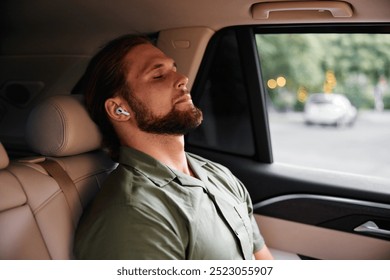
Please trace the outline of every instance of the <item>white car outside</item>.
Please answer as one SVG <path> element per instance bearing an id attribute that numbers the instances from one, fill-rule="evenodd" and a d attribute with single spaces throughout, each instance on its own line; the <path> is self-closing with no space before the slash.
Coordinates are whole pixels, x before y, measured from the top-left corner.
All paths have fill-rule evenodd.
<path id="1" fill-rule="evenodd" d="M 347 97 L 341 94 L 329 93 L 314 93 L 316 94 L 311 94 L 306 102 L 304 109 L 304 115 L 305 123 L 308 124 L 333 125 L 337 126 L 342 125 L 351 125 L 355 122 L 357 114 L 357 110 L 350 102 Z"/>

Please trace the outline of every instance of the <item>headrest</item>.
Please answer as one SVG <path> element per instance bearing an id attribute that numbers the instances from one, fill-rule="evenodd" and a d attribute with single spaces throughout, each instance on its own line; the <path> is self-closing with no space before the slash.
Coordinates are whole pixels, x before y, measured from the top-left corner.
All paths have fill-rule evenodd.
<path id="1" fill-rule="evenodd" d="M 0 170 L 3 169 L 4 169 L 8 166 L 9 162 L 9 158 L 7 153 L 0 141 Z"/>
<path id="2" fill-rule="evenodd" d="M 26 138 L 28 143 L 33 150 L 41 155 L 57 157 L 68 156 L 79 154 L 94 150 L 100 148 L 102 137 L 97 125 L 91 119 L 84 105 L 82 95 L 56 95 L 45 100 L 32 111 L 27 122 L 26 133 Z"/>

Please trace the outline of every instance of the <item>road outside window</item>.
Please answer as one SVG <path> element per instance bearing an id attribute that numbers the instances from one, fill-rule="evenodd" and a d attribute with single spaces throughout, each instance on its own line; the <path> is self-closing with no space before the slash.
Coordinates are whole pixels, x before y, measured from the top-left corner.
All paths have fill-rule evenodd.
<path id="1" fill-rule="evenodd" d="M 257 34 L 256 38 L 262 73 L 262 78 L 266 85 L 272 146 L 275 162 L 363 175 L 390 178 L 390 35 L 384 34 Z"/>

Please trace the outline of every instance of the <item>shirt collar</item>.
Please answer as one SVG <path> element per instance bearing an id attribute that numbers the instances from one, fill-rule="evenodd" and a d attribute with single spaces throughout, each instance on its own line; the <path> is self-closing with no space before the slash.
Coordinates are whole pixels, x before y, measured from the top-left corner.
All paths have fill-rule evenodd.
<path id="1" fill-rule="evenodd" d="M 119 163 L 133 168 L 151 180 L 155 184 L 160 187 L 163 187 L 172 181 L 177 178 L 182 186 L 204 186 L 208 180 L 207 172 L 201 167 L 208 163 L 207 162 L 196 156 L 189 153 L 186 153 L 187 160 L 192 170 L 199 179 L 194 178 L 181 172 L 174 170 L 152 157 L 140 151 L 130 147 L 121 146 L 120 149 Z"/>
<path id="2" fill-rule="evenodd" d="M 189 164 L 191 168 L 195 174 L 202 182 L 206 183 L 208 180 L 207 172 L 202 167 L 208 163 L 201 158 L 190 153 L 187 153 L 187 159 Z"/>
<path id="3" fill-rule="evenodd" d="M 138 150 L 128 147 L 121 146 L 120 148 L 119 163 L 133 168 L 151 180 L 155 184 L 160 187 L 162 187 L 168 184 L 176 178 L 176 174 L 169 169 L 168 167 L 152 157 Z"/>
<path id="4" fill-rule="evenodd" d="M 201 167 L 207 163 L 203 161 L 197 159 L 191 154 L 186 152 L 186 156 L 188 163 L 192 170 L 195 174 L 196 178 L 182 172 L 172 169 L 171 170 L 176 176 L 177 180 L 179 181 L 182 186 L 195 186 L 199 187 L 200 186 L 204 188 L 207 181 L 207 173 Z"/>

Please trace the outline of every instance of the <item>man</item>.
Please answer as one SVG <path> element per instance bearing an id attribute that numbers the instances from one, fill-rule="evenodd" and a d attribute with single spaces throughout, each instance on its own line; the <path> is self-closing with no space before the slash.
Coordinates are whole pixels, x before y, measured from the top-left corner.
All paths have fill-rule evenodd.
<path id="1" fill-rule="evenodd" d="M 225 167 L 184 151 L 184 134 L 197 127 L 202 121 L 202 112 L 194 106 L 187 86 L 188 78 L 177 72 L 175 62 L 143 37 L 124 36 L 112 41 L 92 59 L 82 80 L 88 109 L 104 135 L 104 143 L 113 158 L 119 162 L 117 169 L 110 175 L 89 209 L 82 218 L 75 237 L 75 256 L 81 259 L 253 259 L 272 259 L 271 255 L 264 242 L 253 217 L 251 200 L 245 188 Z"/>

